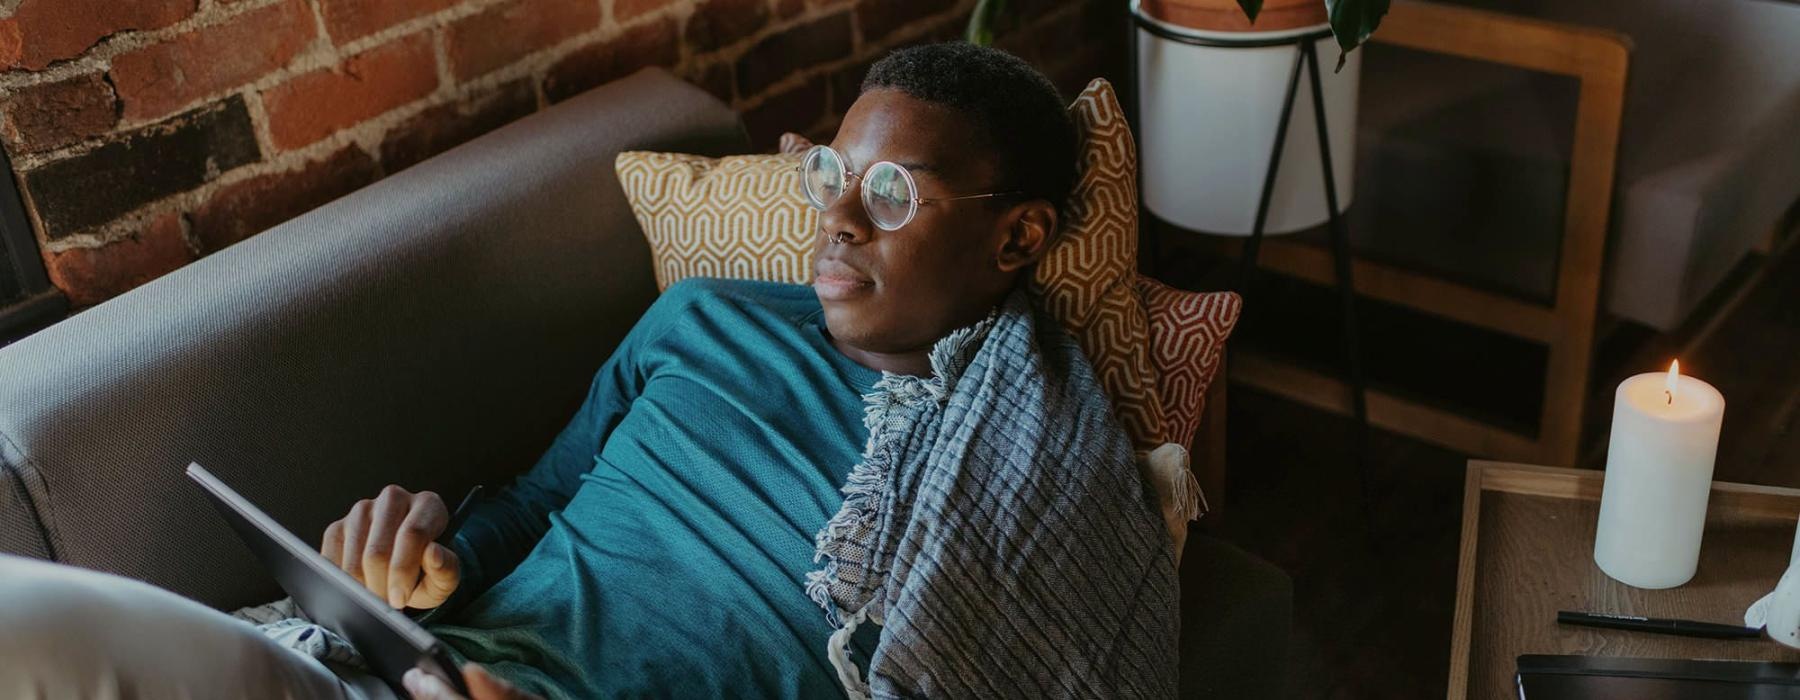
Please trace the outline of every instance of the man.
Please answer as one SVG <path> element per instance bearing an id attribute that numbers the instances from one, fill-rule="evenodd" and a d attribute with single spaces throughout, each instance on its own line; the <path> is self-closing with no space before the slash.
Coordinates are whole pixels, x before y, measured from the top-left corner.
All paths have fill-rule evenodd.
<path id="1" fill-rule="evenodd" d="M 834 625 L 853 610 L 824 614 L 806 586 L 854 465 L 865 461 L 865 398 L 887 376 L 933 376 L 933 349 L 954 332 L 992 320 L 1054 236 L 1075 176 L 1075 135 L 1058 94 L 1046 79 L 1014 56 L 962 43 L 899 50 L 874 65 L 828 149 L 789 135 L 783 147 L 809 151 L 802 179 L 819 216 L 812 287 L 720 280 L 684 280 L 665 292 L 602 367 L 582 408 L 530 472 L 474 510 L 449 547 L 433 543 L 450 519 L 439 496 L 391 485 L 327 528 L 320 551 L 393 606 L 429 609 L 428 627 L 466 661 L 464 677 L 474 697 L 725 696 L 826 697 L 859 692 L 844 657 L 867 661 L 885 640 L 875 626 Z M 263 652 L 250 628 L 195 604 L 173 604 L 181 633 L 205 638 L 202 648 L 231 650 L 261 674 L 242 680 L 134 680 L 103 659 L 94 662 L 124 682 L 194 694 L 355 695 L 299 654 Z M 26 575 L 24 587 L 79 589 L 97 600 L 126 586 L 85 572 L 59 570 Z M 453 697 L 443 683 L 415 671 L 405 684 L 416 697 Z M 31 612 L 7 608 L 8 583 L 0 582 L 0 625 L 32 625 Z M 176 664 L 185 673 L 232 674 L 232 669 Z M 0 631 L 0 652 L 15 652 L 17 640 Z M 136 648 L 93 653 L 129 655 Z"/>

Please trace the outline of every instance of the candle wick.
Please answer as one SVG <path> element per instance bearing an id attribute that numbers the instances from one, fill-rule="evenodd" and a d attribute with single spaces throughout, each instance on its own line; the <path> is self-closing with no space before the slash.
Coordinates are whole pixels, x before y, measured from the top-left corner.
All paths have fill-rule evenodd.
<path id="1" fill-rule="evenodd" d="M 1666 405 L 1672 405 L 1673 398 L 1671 391 L 1665 390 L 1666 400 Z"/>

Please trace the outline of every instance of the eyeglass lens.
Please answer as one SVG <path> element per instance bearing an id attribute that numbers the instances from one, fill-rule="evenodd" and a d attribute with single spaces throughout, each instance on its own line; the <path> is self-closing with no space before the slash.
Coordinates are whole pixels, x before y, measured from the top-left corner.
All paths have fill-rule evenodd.
<path id="1" fill-rule="evenodd" d="M 801 171 L 803 192 L 809 203 L 816 208 L 822 210 L 826 208 L 841 195 L 845 187 L 845 170 L 836 153 L 831 149 L 816 145 L 807 154 Z"/>
<path id="2" fill-rule="evenodd" d="M 909 222 L 916 208 L 916 190 L 911 180 L 900 166 L 889 162 L 880 162 L 869 169 L 862 177 L 861 199 L 872 222 L 885 230 L 895 230 Z M 816 145 L 805 158 L 801 173 L 803 193 L 810 205 L 820 210 L 826 209 L 844 192 L 848 175 L 842 160 L 831 148 Z"/>

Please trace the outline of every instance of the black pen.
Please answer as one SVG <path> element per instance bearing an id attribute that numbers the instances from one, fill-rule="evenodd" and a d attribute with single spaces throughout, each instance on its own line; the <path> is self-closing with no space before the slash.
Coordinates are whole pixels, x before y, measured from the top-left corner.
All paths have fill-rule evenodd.
<path id="1" fill-rule="evenodd" d="M 1648 632 L 1683 636 L 1726 639 L 1755 638 L 1762 636 L 1762 629 L 1726 624 L 1676 619 L 1666 619 L 1588 612 L 1559 611 L 1557 617 L 1559 623 L 1605 628 Z"/>
<path id="2" fill-rule="evenodd" d="M 468 493 L 452 513 L 448 524 L 443 532 L 434 541 L 448 548 L 452 543 L 455 533 L 464 523 L 483 489 L 482 485 L 476 485 Z"/>

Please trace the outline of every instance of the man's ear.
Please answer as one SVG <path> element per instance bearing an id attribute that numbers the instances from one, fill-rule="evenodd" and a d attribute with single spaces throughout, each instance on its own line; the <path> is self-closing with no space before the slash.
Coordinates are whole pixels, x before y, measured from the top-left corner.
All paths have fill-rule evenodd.
<path id="1" fill-rule="evenodd" d="M 1002 272 L 1012 272 L 1026 268 L 1035 263 L 1043 257 L 1057 229 L 1058 215 L 1055 207 L 1046 200 L 1037 199 L 1016 205 L 1004 220 L 1010 222 L 996 257 L 996 264 Z"/>

